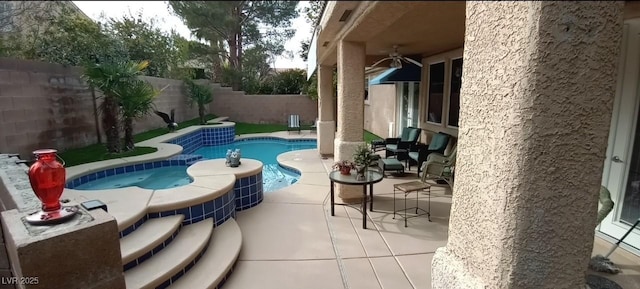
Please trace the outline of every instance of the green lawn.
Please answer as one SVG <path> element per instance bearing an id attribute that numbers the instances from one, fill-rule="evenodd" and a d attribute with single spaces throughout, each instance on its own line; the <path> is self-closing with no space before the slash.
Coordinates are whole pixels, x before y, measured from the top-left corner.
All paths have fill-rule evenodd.
<path id="1" fill-rule="evenodd" d="M 141 155 L 155 152 L 158 149 L 150 147 L 136 147 L 134 151 L 117 154 L 113 154 L 107 153 L 104 144 L 95 144 L 86 147 L 68 150 L 61 153 L 60 155 L 65 161 L 67 167 L 92 162 L 117 158 Z M 287 125 L 281 124 L 260 124 L 244 123 L 238 122 L 235 127 L 236 135 L 256 133 L 266 133 L 287 130 Z M 138 134 L 134 136 L 135 143 L 143 141 L 168 133 L 168 128 L 163 127 Z M 199 125 L 199 119 L 195 118 L 178 124 L 179 129 L 195 125 Z M 364 133 L 364 140 L 368 143 L 375 139 L 380 139 L 380 137 L 365 130 Z M 209 115 L 205 118 L 208 120 L 215 118 L 215 115 Z M 308 130 L 309 126 L 302 125 L 302 130 Z"/>
<path id="2" fill-rule="evenodd" d="M 66 167 L 78 165 L 86 163 L 118 158 L 134 156 L 156 152 L 157 148 L 147 147 L 137 147 L 132 151 L 116 154 L 108 153 L 104 144 L 96 144 L 85 147 L 67 150 L 61 153 L 60 156 L 65 162 Z M 168 128 L 164 127 L 134 135 L 134 140 L 136 143 L 146 140 L 168 133 Z M 199 118 L 195 118 L 178 124 L 178 129 L 200 124 L 199 123 Z M 207 115 L 205 119 L 209 120 L 215 118 L 215 115 Z"/>
<path id="3" fill-rule="evenodd" d="M 372 140 L 380 139 L 384 139 L 366 130 L 364 132 L 364 141 L 367 143 L 371 143 Z"/>

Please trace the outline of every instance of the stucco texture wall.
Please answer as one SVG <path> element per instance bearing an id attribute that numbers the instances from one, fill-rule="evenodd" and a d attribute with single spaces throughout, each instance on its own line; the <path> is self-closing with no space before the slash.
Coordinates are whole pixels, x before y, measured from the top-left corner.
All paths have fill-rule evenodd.
<path id="1" fill-rule="evenodd" d="M 383 84 L 379 85 L 370 85 L 368 92 L 368 104 L 365 104 L 365 129 L 383 138 L 389 137 L 388 127 L 389 129 L 389 122 L 395 122 L 396 98 L 396 88 L 394 84 Z"/>
<path id="2" fill-rule="evenodd" d="M 616 75 L 622 28 L 622 2 L 481 2 L 467 2 L 458 156 L 448 243 L 445 249 L 439 249 L 433 260 L 433 288 L 583 288 L 585 272 L 592 248 L 596 219 L 597 201 L 615 90 Z"/>
<path id="3" fill-rule="evenodd" d="M 247 95 L 242 91 L 233 91 L 229 88 L 221 87 L 218 85 L 213 85 L 214 89 L 213 91 L 214 99 L 209 108 L 213 114 L 220 116 L 228 116 L 232 122 L 260 123 L 287 124 L 289 116 L 293 114 L 299 114 L 301 125 L 309 125 L 313 124 L 318 116 L 318 104 L 317 100 L 313 100 L 306 95 Z"/>
<path id="4" fill-rule="evenodd" d="M 90 90 L 81 78 L 82 69 L 78 67 L 70 67 L 42 62 L 0 58 L 0 132 L 0 153 L 19 153 L 23 159 L 29 159 L 33 150 L 40 148 L 54 148 L 61 150 L 86 146 L 99 142 L 96 126 L 102 131 L 100 117 L 96 123 L 93 98 Z M 317 116 L 317 102 L 303 95 L 244 95 L 244 92 L 234 92 L 227 88 L 222 88 L 216 84 L 210 84 L 213 92 L 213 100 L 206 113 L 213 113 L 219 116 L 229 116 L 232 120 L 253 123 L 286 123 L 289 114 L 299 113 L 304 124 L 311 124 Z M 197 106 L 189 107 L 184 84 L 181 80 L 146 77 L 141 77 L 158 89 L 164 89 L 154 102 L 158 110 L 167 113 L 174 108 L 176 121 L 180 122 L 198 117 Z M 167 126 L 160 117 L 152 113 L 134 122 L 134 133 Z M 96 90 L 96 107 L 100 106 L 102 99 L 101 94 Z"/>

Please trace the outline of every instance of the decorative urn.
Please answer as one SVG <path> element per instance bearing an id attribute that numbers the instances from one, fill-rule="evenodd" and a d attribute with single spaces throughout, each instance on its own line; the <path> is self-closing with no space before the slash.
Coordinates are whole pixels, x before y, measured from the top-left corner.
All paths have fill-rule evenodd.
<path id="1" fill-rule="evenodd" d="M 33 152 L 36 160 L 30 167 L 28 173 L 30 184 L 37 197 L 42 203 L 42 210 L 30 215 L 26 218 L 29 223 L 36 224 L 47 224 L 61 222 L 77 213 L 77 207 L 61 207 L 60 198 L 64 189 L 66 178 L 66 172 L 63 164 L 57 161 L 57 150 L 53 149 L 41 149 Z"/>

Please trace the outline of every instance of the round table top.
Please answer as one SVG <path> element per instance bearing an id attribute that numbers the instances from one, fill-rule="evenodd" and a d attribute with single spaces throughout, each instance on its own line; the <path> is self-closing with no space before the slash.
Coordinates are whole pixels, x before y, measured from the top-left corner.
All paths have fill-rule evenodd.
<path id="1" fill-rule="evenodd" d="M 347 175 L 342 175 L 340 171 L 333 171 L 329 174 L 329 178 L 333 181 L 340 184 L 353 185 L 363 185 L 376 183 L 381 181 L 384 177 L 381 172 L 372 170 L 368 170 L 365 174 L 364 180 L 356 180 L 356 174 L 354 173 Z"/>

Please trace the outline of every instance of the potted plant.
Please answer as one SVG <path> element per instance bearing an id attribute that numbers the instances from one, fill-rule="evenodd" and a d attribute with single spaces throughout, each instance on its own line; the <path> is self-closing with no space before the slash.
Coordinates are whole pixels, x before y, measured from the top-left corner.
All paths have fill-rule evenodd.
<path id="1" fill-rule="evenodd" d="M 339 170 L 343 175 L 350 175 L 350 172 L 351 170 L 356 168 L 355 164 L 352 162 L 347 160 L 343 160 L 335 163 L 332 168 L 335 170 Z"/>
<path id="2" fill-rule="evenodd" d="M 369 167 L 373 160 L 373 153 L 370 148 L 366 144 L 362 144 L 357 147 L 354 153 L 354 162 L 356 166 L 357 172 L 357 179 L 363 179 L 367 168 Z"/>

